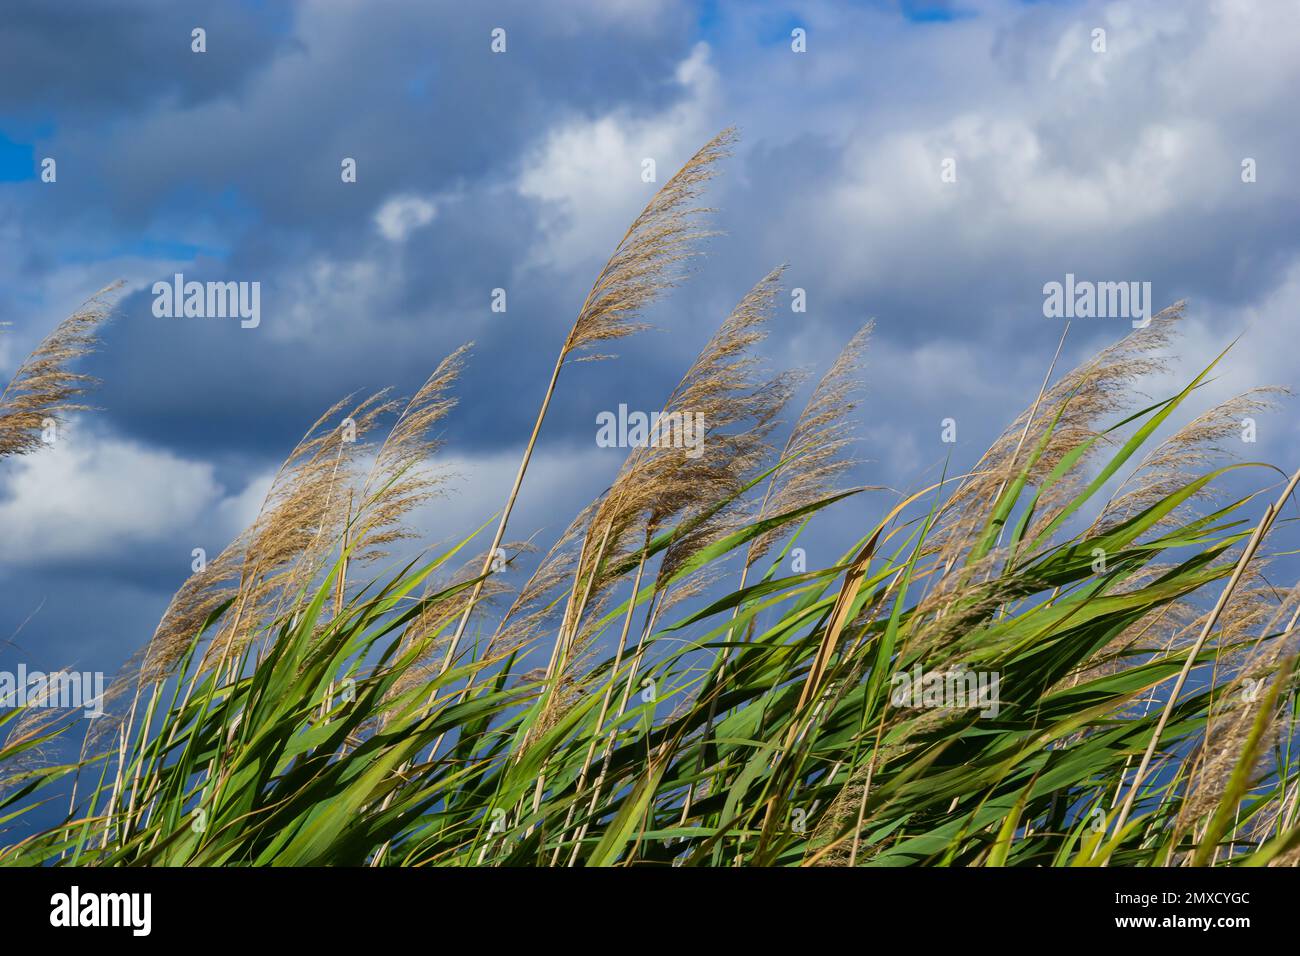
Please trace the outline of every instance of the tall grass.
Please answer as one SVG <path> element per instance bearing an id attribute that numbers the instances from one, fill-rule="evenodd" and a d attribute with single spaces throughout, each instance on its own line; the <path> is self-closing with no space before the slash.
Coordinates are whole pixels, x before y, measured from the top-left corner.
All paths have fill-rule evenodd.
<path id="1" fill-rule="evenodd" d="M 866 330 L 854 337 L 799 411 L 789 408 L 798 377 L 767 373 L 755 356 L 778 292 L 777 270 L 741 300 L 665 402 L 665 410 L 702 411 L 710 426 L 704 449 L 635 448 L 607 490 L 578 515 L 521 584 L 512 571 L 530 545 L 507 543 L 508 521 L 562 371 L 581 348 L 632 333 L 636 312 L 669 286 L 698 233 L 691 204 L 731 135 L 706 146 L 639 216 L 600 275 L 562 347 L 507 503 L 464 541 L 396 568 L 381 564 L 417 505 L 440 492 L 434 427 L 450 413 L 464 350 L 449 357 L 407 403 L 382 394 L 330 408 L 288 456 L 254 525 L 178 592 L 155 633 L 114 682 L 109 716 L 91 723 L 75 760 L 58 763 L 32 757 L 82 726 L 75 716 L 31 708 L 3 712 L 0 815 L 8 826 L 75 778 L 65 820 L 8 844 L 0 860 L 15 865 L 987 865 L 1293 865 L 1300 861 L 1300 755 L 1295 754 L 1299 593 L 1265 575 L 1296 482 L 1259 463 L 1226 460 L 1220 451 L 1244 412 L 1262 410 L 1273 398 L 1260 390 L 1211 409 L 1161 440 L 1162 425 L 1192 401 L 1227 352 L 1175 394 L 1135 404 L 1134 381 L 1155 371 L 1181 316 L 1177 306 L 1076 369 L 1054 377 L 973 468 L 903 495 L 846 486 Z M 68 408 L 85 383 L 67 372 L 103 311 L 91 308 L 24 367 L 0 417 L 3 454 L 37 453 L 40 422 Z M 996 706 L 908 706 L 903 677 L 968 673 L 998 677 Z M 811 523 L 853 520 L 871 513 L 852 549 L 818 567 L 793 560 L 797 543 Z"/>

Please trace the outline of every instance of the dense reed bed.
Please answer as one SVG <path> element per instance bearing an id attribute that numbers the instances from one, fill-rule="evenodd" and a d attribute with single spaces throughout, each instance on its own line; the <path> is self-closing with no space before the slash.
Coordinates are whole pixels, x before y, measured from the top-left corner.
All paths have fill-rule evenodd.
<path id="1" fill-rule="evenodd" d="M 974 467 L 905 494 L 848 486 L 869 329 L 861 330 L 817 382 L 766 370 L 757 356 L 779 290 L 780 270 L 765 275 L 735 307 L 662 405 L 709 422 L 699 454 L 672 447 L 634 447 L 605 492 L 575 517 L 524 581 L 514 570 L 531 546 L 509 543 L 511 515 L 553 398 L 572 363 L 638 330 L 641 311 L 675 284 L 705 231 L 696 200 L 733 138 L 725 131 L 688 162 L 635 220 L 594 283 L 563 343 L 502 513 L 464 517 L 479 532 L 397 569 L 380 559 L 410 537 L 412 509 L 441 492 L 436 430 L 454 410 L 455 381 L 469 352 L 453 353 L 408 401 L 381 394 L 329 408 L 289 454 L 254 524 L 179 589 L 154 633 L 112 684 L 107 716 L 93 721 L 35 706 L 2 712 L 0 819 L 11 825 L 52 791 L 68 802 L 66 819 L 45 832 L 5 840 L 0 860 L 9 865 L 886 866 L 1293 865 L 1300 860 L 1300 756 L 1294 752 L 1300 593 L 1264 571 L 1286 548 L 1283 522 L 1297 478 L 1223 454 L 1242 416 L 1263 410 L 1276 396 L 1262 389 L 1211 409 L 1170 434 L 1226 352 L 1175 394 L 1137 401 L 1134 382 L 1157 371 L 1181 315 L 1176 306 L 1073 371 L 1050 372 L 1041 391 Z M 108 308 L 98 297 L 41 345 L 0 399 L 0 456 L 41 453 L 40 428 L 76 409 L 89 381 L 70 372 Z M 830 563 L 807 567 L 795 549 L 810 524 L 871 513 L 855 545 Z M 71 740 L 76 760 L 39 759 L 57 739 Z"/>

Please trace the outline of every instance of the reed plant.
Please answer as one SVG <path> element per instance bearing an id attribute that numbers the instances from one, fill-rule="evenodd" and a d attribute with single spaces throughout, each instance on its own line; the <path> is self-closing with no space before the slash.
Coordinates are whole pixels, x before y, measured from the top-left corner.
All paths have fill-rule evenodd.
<path id="1" fill-rule="evenodd" d="M 58 793 L 68 809 L 54 827 L 5 840 L 0 861 L 10 865 L 877 866 L 1274 866 L 1300 863 L 1300 761 L 1295 730 L 1300 589 L 1278 583 L 1287 565 L 1285 519 L 1299 477 L 1223 451 L 1243 414 L 1262 411 L 1280 395 L 1259 389 L 1206 411 L 1175 430 L 1229 349 L 1175 393 L 1139 401 L 1136 383 L 1158 371 L 1183 311 L 1176 305 L 1074 370 L 1049 373 L 1038 395 L 974 465 L 906 493 L 852 486 L 855 422 L 871 413 L 862 389 L 870 329 L 859 331 L 796 408 L 801 376 L 767 369 L 759 356 L 779 291 L 779 268 L 743 296 L 664 402 L 664 410 L 702 413 L 710 426 L 701 454 L 655 445 L 633 449 L 608 486 L 543 553 L 509 538 L 511 517 L 563 372 L 592 349 L 637 332 L 643 310 L 678 282 L 706 232 L 697 198 L 734 138 L 728 130 L 703 147 L 637 217 L 596 279 L 562 343 L 508 498 L 497 515 L 466 516 L 466 538 L 395 567 L 386 555 L 413 537 L 415 507 L 443 494 L 437 427 L 454 411 L 456 378 L 471 352 L 449 355 L 412 398 L 352 397 L 327 410 L 289 454 L 252 526 L 179 589 L 156 629 L 111 685 L 106 716 L 90 723 L 34 705 L 0 712 L 0 820 L 8 826 Z M 0 396 L 0 457 L 40 453 L 44 423 L 77 410 L 89 381 L 71 371 L 108 309 L 102 295 L 54 331 Z M 802 535 L 824 521 L 862 522 L 852 548 L 820 565 L 792 560 Z M 995 676 L 996 697 L 956 704 L 944 694 L 972 675 Z M 938 697 L 900 693 L 915 682 Z"/>

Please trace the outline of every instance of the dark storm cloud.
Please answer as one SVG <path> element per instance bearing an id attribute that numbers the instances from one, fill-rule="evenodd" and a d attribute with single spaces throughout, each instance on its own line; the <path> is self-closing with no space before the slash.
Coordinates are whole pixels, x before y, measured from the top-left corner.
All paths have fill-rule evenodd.
<path id="1" fill-rule="evenodd" d="M 13 0 L 4 6 L 0 51 L 5 81 L 0 87 L 0 114 L 71 123 L 92 119 L 120 118 L 124 113 L 167 101 L 191 107 L 220 96 L 238 94 L 290 38 L 291 9 L 277 4 L 257 4 L 210 0 L 180 4 L 156 0 L 126 0 L 110 4 L 90 0 L 50 3 L 39 0 Z M 191 57 L 191 30 L 202 26 L 214 38 L 209 56 L 199 61 Z M 239 37 L 238 43 L 222 42 L 227 37 Z"/>
<path id="2" fill-rule="evenodd" d="M 561 315 L 575 310 L 574 290 L 547 276 L 517 277 L 516 267 L 539 237 L 532 208 L 512 191 L 522 149 L 564 115 L 595 115 L 616 105 L 652 113 L 677 93 L 666 80 L 685 47 L 689 19 L 668 9 L 652 18 L 561 17 L 524 2 L 485 9 L 387 3 L 308 5 L 290 24 L 250 9 L 239 22 L 215 17 L 208 23 L 209 53 L 191 54 L 184 19 L 154 16 L 142 37 L 106 30 L 75 73 L 83 86 L 110 68 L 126 88 L 158 92 L 219 68 L 231 76 L 221 95 L 97 101 L 85 96 L 41 149 L 60 161 L 59 188 L 36 192 L 16 211 L 23 223 L 25 270 L 37 274 L 59 269 L 70 246 L 100 258 L 153 241 L 214 250 L 224 261 L 201 256 L 185 268 L 189 278 L 258 280 L 268 325 L 254 337 L 200 324 L 154 320 L 147 295 L 128 296 L 93 368 L 106 382 L 103 403 L 108 417 L 125 432 L 189 450 L 257 447 L 270 454 L 343 393 L 389 385 L 412 389 L 446 352 L 472 337 L 490 354 L 494 344 L 527 347 L 511 370 L 520 380 L 539 371 Z M 317 263 L 336 272 L 378 258 L 387 274 L 347 306 L 320 300 L 310 334 L 288 342 L 274 333 Z M 387 196 L 432 195 L 438 207 L 436 224 L 395 245 L 378 237 L 371 217 Z M 507 388 L 494 390 L 504 401 L 467 431 L 478 440 L 521 424 Z M 512 281 L 514 328 L 485 323 L 490 289 Z M 261 70 L 255 85 L 239 89 L 230 50 L 250 50 Z M 62 19 L 26 12 L 22 30 L 45 37 L 58 35 Z M 509 56 L 493 57 L 488 49 L 489 30 L 500 23 L 509 27 Z M 129 43 L 181 51 L 163 62 L 131 53 Z M 355 157 L 360 172 L 356 184 L 340 183 L 340 160 Z M 537 314 L 556 319 L 539 329 Z"/>

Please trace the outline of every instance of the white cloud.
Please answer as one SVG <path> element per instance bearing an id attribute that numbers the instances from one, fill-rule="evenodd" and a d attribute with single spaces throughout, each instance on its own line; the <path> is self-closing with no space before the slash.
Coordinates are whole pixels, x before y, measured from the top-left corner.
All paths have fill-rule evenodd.
<path id="1" fill-rule="evenodd" d="M 436 204 L 428 198 L 415 195 L 404 195 L 391 198 L 385 202 L 375 214 L 374 221 L 380 233 L 389 241 L 397 243 L 404 242 L 411 233 L 431 223 L 437 214 Z"/>
<path id="2" fill-rule="evenodd" d="M 332 326 L 333 317 L 340 314 L 355 316 L 359 322 L 369 318 L 382 294 L 400 283 L 400 263 L 393 257 L 383 258 L 369 249 L 363 254 L 347 259 L 323 255 L 315 257 L 297 270 L 282 274 L 280 292 L 285 307 L 274 323 L 267 323 L 268 334 L 283 340 L 298 340 L 316 337 Z"/>
<path id="3" fill-rule="evenodd" d="M 261 475 L 231 494 L 217 480 L 213 466 L 127 440 L 77 432 L 74 425 L 58 441 L 29 455 L 9 460 L 0 476 L 0 561 L 11 566 L 36 565 L 70 559 L 122 560 L 142 546 L 155 555 L 159 547 L 175 546 L 187 565 L 189 549 L 202 546 L 213 556 L 254 518 L 271 478 Z"/>
<path id="4" fill-rule="evenodd" d="M 188 525 L 220 499 L 221 491 L 211 466 L 121 440 L 82 440 L 69 434 L 45 449 L 8 462 L 0 503 L 0 525 L 6 529 L 0 540 L 0 560 L 13 564 L 34 564 L 73 557 L 99 557 L 108 560 L 143 542 L 155 542 Z"/>
<path id="5" fill-rule="evenodd" d="M 156 556 L 160 547 L 174 547 L 188 565 L 190 548 L 202 546 L 213 557 L 255 519 L 273 479 L 274 468 L 254 475 L 239 488 L 226 488 L 217 478 L 213 466 L 120 438 L 70 432 L 50 446 L 8 462 L 0 477 L 0 563 L 13 566 L 32 566 L 72 559 L 122 560 L 143 547 Z M 448 478 L 444 495 L 431 500 L 411 515 L 415 550 L 439 542 L 456 543 L 486 521 L 489 525 L 475 546 L 485 548 L 518 466 L 517 448 L 486 455 L 439 455 L 429 464 Z M 625 451 L 596 449 L 543 451 L 535 454 L 510 524 L 512 541 L 542 529 L 556 533 L 557 514 L 566 522 L 600 492 L 617 471 Z"/>
<path id="6" fill-rule="evenodd" d="M 490 542 L 499 513 L 508 495 L 519 464 L 521 449 L 514 447 L 487 455 L 439 455 L 433 466 L 451 477 L 445 485 L 446 495 L 431 500 L 412 515 L 412 525 L 418 529 L 417 545 L 422 546 L 435 542 L 457 543 L 486 522 L 487 526 L 467 549 L 468 553 L 482 552 Z M 595 425 L 593 420 L 591 449 L 544 450 L 534 454 L 510 522 L 508 539 L 521 540 L 542 529 L 541 541 L 549 545 L 560 532 L 580 509 L 602 492 L 618 471 L 626 451 L 594 447 Z"/>
<path id="7" fill-rule="evenodd" d="M 650 197 L 717 129 L 710 129 L 710 115 L 717 101 L 718 76 L 709 62 L 709 45 L 700 42 L 676 68 L 674 78 L 685 97 L 657 115 L 646 118 L 617 111 L 592 119 L 575 120 L 551 131 L 541 145 L 525 157 L 517 186 L 520 195 L 547 204 L 545 237 L 531 255 L 533 265 L 567 267 L 608 256 L 628 224 Z M 642 182 L 643 160 L 655 160 L 656 182 Z"/>

